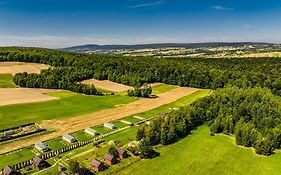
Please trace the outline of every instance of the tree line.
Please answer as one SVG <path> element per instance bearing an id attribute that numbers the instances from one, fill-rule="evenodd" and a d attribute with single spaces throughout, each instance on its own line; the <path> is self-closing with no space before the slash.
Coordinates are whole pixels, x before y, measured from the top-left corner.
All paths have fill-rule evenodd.
<path id="1" fill-rule="evenodd" d="M 188 106 L 180 108 L 178 111 L 171 112 L 167 117 L 158 117 L 149 124 L 144 124 L 138 128 L 136 136 L 138 140 L 146 140 L 151 145 L 163 144 L 164 145 L 173 143 L 191 133 L 192 130 L 203 124 L 207 124 L 210 126 L 211 134 L 216 133 L 221 133 L 234 136 L 237 144 L 249 147 L 254 147 L 257 154 L 269 155 L 273 154 L 274 150 L 281 148 L 281 99 L 271 93 L 269 89 L 255 88 L 251 88 L 243 89 L 235 87 L 228 87 L 228 88 L 217 90 L 210 96 L 200 99 Z"/>

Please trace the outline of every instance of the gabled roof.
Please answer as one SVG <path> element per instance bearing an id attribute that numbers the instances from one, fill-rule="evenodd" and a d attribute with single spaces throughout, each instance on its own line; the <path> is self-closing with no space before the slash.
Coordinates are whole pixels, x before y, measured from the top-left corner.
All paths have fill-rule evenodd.
<path id="1" fill-rule="evenodd" d="M 4 175 L 8 175 L 13 173 L 16 172 L 14 169 L 9 166 L 6 166 L 3 171 L 3 173 Z"/>
<path id="2" fill-rule="evenodd" d="M 115 125 L 111 123 L 107 122 L 108 123 L 104 123 L 104 126 L 109 127 L 115 127 Z"/>
<path id="3" fill-rule="evenodd" d="M 107 160 L 112 161 L 114 158 L 115 157 L 107 153 L 104 155 L 104 159 Z"/>
<path id="4" fill-rule="evenodd" d="M 64 138 L 71 140 L 75 140 L 76 139 L 72 136 L 68 134 L 64 134 L 63 137 Z"/>
<path id="5" fill-rule="evenodd" d="M 117 148 L 118 155 L 119 154 L 124 154 L 125 152 L 123 149 L 119 148 Z"/>
<path id="6" fill-rule="evenodd" d="M 37 156 L 33 158 L 33 163 L 36 167 L 37 166 L 44 162 L 45 161 L 41 158 Z"/>
<path id="7" fill-rule="evenodd" d="M 103 164 L 99 161 L 95 159 L 91 161 L 91 165 L 95 167 L 98 167 L 102 165 Z"/>
<path id="8" fill-rule="evenodd" d="M 41 142 L 37 142 L 36 144 L 35 142 L 35 146 L 36 146 L 42 149 L 48 149 L 48 146 Z"/>

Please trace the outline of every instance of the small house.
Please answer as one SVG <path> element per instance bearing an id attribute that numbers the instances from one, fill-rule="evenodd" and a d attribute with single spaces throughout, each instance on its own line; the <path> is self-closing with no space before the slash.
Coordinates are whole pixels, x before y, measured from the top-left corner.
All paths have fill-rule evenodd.
<path id="1" fill-rule="evenodd" d="M 41 152 L 45 152 L 49 150 L 48 146 L 42 143 L 43 142 L 38 142 L 36 143 L 35 144 L 35 148 Z"/>
<path id="2" fill-rule="evenodd" d="M 65 134 L 62 136 L 63 140 L 64 140 L 70 143 L 76 142 L 76 139 L 72 136 L 68 134 Z"/>
<path id="3" fill-rule="evenodd" d="M 104 162 L 109 165 L 112 165 L 117 163 L 117 161 L 116 157 L 113 156 L 107 153 L 107 154 L 104 155 Z"/>
<path id="4" fill-rule="evenodd" d="M 3 175 L 19 175 L 20 173 L 16 171 L 16 170 L 9 166 L 6 166 L 2 172 Z"/>
<path id="5" fill-rule="evenodd" d="M 87 133 L 94 136 L 99 135 L 99 133 L 95 130 L 90 128 L 86 128 L 85 131 Z"/>
<path id="6" fill-rule="evenodd" d="M 127 158 L 127 152 L 124 150 L 120 148 L 117 148 L 118 156 L 121 160 L 122 159 Z"/>
<path id="7" fill-rule="evenodd" d="M 14 131 L 12 130 L 8 130 L 3 132 L 4 136 L 9 136 L 14 134 Z"/>
<path id="8" fill-rule="evenodd" d="M 40 170 L 41 170 L 48 167 L 48 166 L 47 162 L 43 159 L 37 156 L 35 157 L 34 157 L 32 161 L 33 161 L 33 165 Z"/>
<path id="9" fill-rule="evenodd" d="M 114 124 L 110 123 L 106 122 L 108 123 L 104 123 L 104 127 L 111 129 L 113 129 L 117 128 Z"/>
<path id="10" fill-rule="evenodd" d="M 103 170 L 103 163 L 95 159 L 91 161 L 91 165 L 94 171 L 97 172 Z"/>

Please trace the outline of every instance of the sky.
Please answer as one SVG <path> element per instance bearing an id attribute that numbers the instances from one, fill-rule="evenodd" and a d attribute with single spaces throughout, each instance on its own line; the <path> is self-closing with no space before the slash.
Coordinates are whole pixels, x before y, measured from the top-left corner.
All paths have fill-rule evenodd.
<path id="1" fill-rule="evenodd" d="M 208 42 L 228 42 L 251 41 L 281 43 L 281 0 L 0 0 L 0 46 L 29 46 L 55 48 L 59 48 L 84 44 L 134 44 L 157 43 L 185 43 Z"/>

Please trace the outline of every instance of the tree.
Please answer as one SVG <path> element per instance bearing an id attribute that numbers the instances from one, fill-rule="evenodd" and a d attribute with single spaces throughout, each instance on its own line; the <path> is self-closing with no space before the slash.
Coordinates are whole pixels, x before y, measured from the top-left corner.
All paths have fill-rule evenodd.
<path id="1" fill-rule="evenodd" d="M 154 150 L 152 146 L 150 146 L 147 140 L 142 140 L 140 145 L 139 148 L 140 157 L 144 159 L 150 159 L 159 155 L 159 153 L 158 153 Z"/>
<path id="2" fill-rule="evenodd" d="M 108 151 L 109 154 L 115 157 L 119 156 L 118 155 L 118 152 L 116 148 L 113 146 L 111 146 Z"/>
<path id="3" fill-rule="evenodd" d="M 77 173 L 78 173 L 80 169 L 80 166 L 78 162 L 76 161 L 70 160 L 69 164 L 69 168 L 70 172 L 74 173 L 72 174 Z"/>

